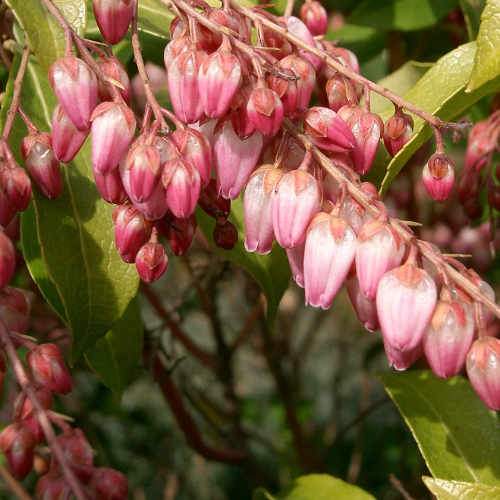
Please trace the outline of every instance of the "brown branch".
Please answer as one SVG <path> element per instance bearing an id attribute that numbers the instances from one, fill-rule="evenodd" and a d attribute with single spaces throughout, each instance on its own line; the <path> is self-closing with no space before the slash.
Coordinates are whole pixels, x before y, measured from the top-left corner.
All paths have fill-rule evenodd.
<path id="1" fill-rule="evenodd" d="M 256 303 L 247 316 L 243 325 L 240 331 L 235 339 L 229 348 L 232 353 L 238 349 L 242 344 L 244 344 L 248 337 L 251 333 L 258 319 L 260 318 L 264 311 L 262 303 L 259 296 Z"/>
<path id="2" fill-rule="evenodd" d="M 500 307 L 479 290 L 479 288 L 468 278 L 456 270 L 439 251 L 434 250 L 427 242 L 416 239 L 414 234 L 403 221 L 396 218 L 389 217 L 389 222 L 403 240 L 408 243 L 412 242 L 416 243 L 421 254 L 431 262 L 436 267 L 444 272 L 457 285 L 471 296 L 475 301 L 483 303 L 490 310 L 500 319 Z M 373 205 L 372 201 L 368 197 L 358 186 L 358 185 L 345 175 L 343 171 L 336 167 L 332 161 L 315 146 L 307 136 L 299 132 L 295 126 L 286 118 L 285 125 L 289 132 L 299 140 L 307 150 L 311 151 L 317 162 L 339 183 L 345 186 L 350 195 L 361 205 L 375 217 L 383 216 L 381 209 Z"/>
<path id="3" fill-rule="evenodd" d="M 367 87 L 372 91 L 382 96 L 391 101 L 396 105 L 409 111 L 418 116 L 431 125 L 438 128 L 452 125 L 431 114 L 420 109 L 416 106 L 388 89 L 380 85 L 375 83 L 352 70 L 330 56 L 325 51 L 309 45 L 295 35 L 289 33 L 287 29 L 277 24 L 263 15 L 249 8 L 243 7 L 233 0 L 231 2 L 234 9 L 238 11 L 250 19 L 255 23 L 260 23 L 276 33 L 278 33 L 296 46 L 309 52 L 317 56 L 329 66 L 351 79 Z"/>
<path id="4" fill-rule="evenodd" d="M 295 451 L 301 468 L 305 471 L 309 471 L 321 469 L 321 465 L 313 454 L 296 411 L 296 401 L 288 380 L 282 366 L 281 360 L 274 344 L 271 334 L 264 320 L 260 321 L 262 326 L 263 352 L 265 357 L 270 371 L 275 381 L 276 387 L 283 404 L 285 411 L 286 420 L 292 434 Z"/>
<path id="5" fill-rule="evenodd" d="M 134 57 L 139 75 L 143 83 L 147 100 L 157 121 L 161 126 L 162 131 L 168 131 L 169 128 L 162 114 L 161 107 L 156 98 L 151 88 L 149 78 L 145 66 L 142 54 L 138 32 L 138 0 L 135 3 L 134 15 L 132 21 L 131 41 Z"/>
<path id="6" fill-rule="evenodd" d="M 31 500 L 32 498 L 27 492 L 19 481 L 17 481 L 3 465 L 0 465 L 0 475 L 6 484 L 9 490 L 20 500 Z"/>
<path id="7" fill-rule="evenodd" d="M 3 345 L 17 380 L 22 389 L 31 402 L 36 416 L 44 433 L 47 443 L 58 462 L 60 466 L 65 479 L 78 500 L 84 500 L 87 498 L 83 491 L 81 484 L 68 464 L 64 453 L 57 440 L 57 438 L 46 411 L 43 407 L 38 399 L 29 379 L 25 369 L 18 355 L 11 338 L 3 322 L 0 319 L 0 340 Z"/>
<path id="8" fill-rule="evenodd" d="M 205 366 L 213 370 L 218 368 L 218 363 L 216 359 L 212 354 L 208 353 L 194 343 L 178 324 L 178 323 L 174 321 L 169 313 L 163 305 L 160 299 L 149 285 L 143 284 L 142 289 L 145 296 L 159 317 L 163 320 L 175 339 L 179 341 L 183 345 L 186 350 Z"/>
<path id="9" fill-rule="evenodd" d="M 229 464 L 239 464 L 243 462 L 247 459 L 247 455 L 239 450 L 215 448 L 206 444 L 195 422 L 190 414 L 187 410 L 182 399 L 181 393 L 173 381 L 171 376 L 167 371 L 159 355 L 156 355 L 153 364 L 153 372 L 155 380 L 159 385 L 166 400 L 178 424 L 184 435 L 189 446 L 206 459 Z"/>
<path id="10" fill-rule="evenodd" d="M 401 482 L 394 474 L 390 474 L 389 479 L 392 485 L 401 495 L 404 499 L 405 500 L 415 500 L 415 498 L 408 493 Z"/>
<path id="11" fill-rule="evenodd" d="M 12 100 L 8 110 L 4 128 L 2 132 L 2 138 L 5 142 L 10 134 L 20 102 L 23 81 L 30 55 L 30 50 L 28 46 L 25 46 L 23 50 L 21 61 L 17 73 L 14 83 Z"/>

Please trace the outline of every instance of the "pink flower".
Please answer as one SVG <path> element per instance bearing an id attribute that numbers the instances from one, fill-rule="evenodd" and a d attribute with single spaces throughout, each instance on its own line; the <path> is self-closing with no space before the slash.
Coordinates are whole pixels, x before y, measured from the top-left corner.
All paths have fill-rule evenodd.
<path id="1" fill-rule="evenodd" d="M 93 0 L 93 9 L 96 21 L 100 31 L 106 41 L 111 44 L 116 44 L 126 35 L 129 26 L 132 19 L 135 6 L 134 0 Z"/>
<path id="2" fill-rule="evenodd" d="M 379 282 L 376 299 L 378 316 L 385 344 L 395 351 L 411 351 L 421 342 L 423 335 L 435 308 L 437 297 L 436 285 L 427 272 L 409 261 L 404 264 L 386 273 Z"/>
<path id="3" fill-rule="evenodd" d="M 281 127 L 283 121 L 284 113 L 283 105 L 277 93 L 270 88 L 262 87 L 256 87 L 251 93 L 248 101 L 247 108 L 248 117 L 256 130 L 267 136 L 274 136 Z"/>
<path id="4" fill-rule="evenodd" d="M 308 110 L 304 119 L 304 130 L 310 137 L 313 143 L 321 149 L 334 152 L 347 152 L 353 149 L 356 144 L 355 139 L 349 127 L 345 121 L 331 109 L 322 107 L 313 107 Z"/>
<path id="5" fill-rule="evenodd" d="M 158 242 L 151 241 L 142 246 L 137 255 L 135 261 L 137 272 L 143 282 L 150 283 L 159 279 L 163 275 L 167 268 L 168 260 L 164 247 Z"/>
<path id="6" fill-rule="evenodd" d="M 78 130 L 59 104 L 54 110 L 52 117 L 52 122 L 51 141 L 54 154 L 57 159 L 61 162 L 67 163 L 73 160 L 87 138 L 88 132 Z"/>
<path id="7" fill-rule="evenodd" d="M 95 75 L 88 65 L 83 61 L 73 56 L 66 56 L 55 61 L 52 65 L 49 71 L 49 81 L 58 99 L 59 103 L 75 126 L 79 130 L 85 131 L 89 128 L 91 115 L 98 102 L 98 92 L 97 79 Z"/>
<path id="8" fill-rule="evenodd" d="M 327 32 L 328 22 L 327 11 L 321 4 L 321 3 L 315 0 L 308 0 L 301 6 L 300 15 L 302 20 L 313 35 L 323 35 Z"/>
<path id="9" fill-rule="evenodd" d="M 315 214 L 319 212 L 321 205 L 321 192 L 317 181 L 314 176 L 301 168 L 284 174 L 277 186 L 273 202 L 273 226 L 276 240 L 283 248 L 292 248 L 304 242 L 307 228 Z"/>
<path id="10" fill-rule="evenodd" d="M 356 234 L 345 220 L 336 216 L 321 212 L 312 221 L 307 232 L 304 256 L 304 278 L 305 300 L 307 304 L 327 310 L 331 305 L 335 296 L 341 287 L 347 275 L 354 260 L 357 242 Z"/>
<path id="11" fill-rule="evenodd" d="M 393 116 L 390 117 L 387 121 L 384 128 L 384 135 L 383 137 L 385 146 L 388 152 L 391 156 L 395 156 L 404 146 L 410 138 L 413 130 L 413 120 L 411 116 L 398 109 Z"/>
<path id="12" fill-rule="evenodd" d="M 433 200 L 438 201 L 445 201 L 449 196 L 453 188 L 455 179 L 454 166 L 450 159 L 444 154 L 437 153 L 432 155 L 424 167 L 422 173 L 422 180 L 427 191 Z"/>
<path id="13" fill-rule="evenodd" d="M 245 247 L 248 252 L 256 252 L 260 254 L 266 254 L 271 251 L 274 238 L 272 211 L 272 205 L 274 189 L 283 175 L 282 171 L 270 165 L 266 165 L 261 167 L 256 171 L 252 175 L 246 186 L 244 198 Z"/>
<path id="14" fill-rule="evenodd" d="M 348 293 L 348 295 L 354 310 L 359 320 L 368 331 L 373 332 L 379 328 L 379 324 L 375 301 L 369 299 L 361 292 L 358 280 L 355 275 L 346 280 L 346 286 Z"/>

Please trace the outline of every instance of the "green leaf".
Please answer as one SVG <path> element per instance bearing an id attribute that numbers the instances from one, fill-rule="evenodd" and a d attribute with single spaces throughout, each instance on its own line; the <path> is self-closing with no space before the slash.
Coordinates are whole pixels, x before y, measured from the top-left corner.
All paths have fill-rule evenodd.
<path id="1" fill-rule="evenodd" d="M 408 61 L 395 71 L 377 82 L 381 85 L 399 95 L 403 95 L 413 87 L 417 82 L 433 65 L 433 63 L 429 63 L 413 61 Z M 390 101 L 378 93 L 370 92 L 370 100 L 371 110 L 375 113 L 389 112 L 394 110 L 394 107 Z"/>
<path id="2" fill-rule="evenodd" d="M 386 33 L 367 26 L 363 26 L 352 24 L 346 24 L 336 31 L 329 30 L 325 39 L 338 41 L 340 45 L 354 51 L 360 62 L 366 61 L 372 58 L 384 49 L 386 42 Z"/>
<path id="3" fill-rule="evenodd" d="M 436 498 L 438 500 L 454 500 L 458 499 L 463 500 L 491 500 L 500 498 L 500 486 L 495 487 L 477 483 L 473 483 L 454 481 L 448 481 L 440 479 L 435 479 L 423 476 L 423 480 L 426 486 Z"/>
<path id="4" fill-rule="evenodd" d="M 443 17 L 457 5 L 458 0 L 441 0 L 437 2 L 434 0 L 363 0 L 356 7 L 347 21 L 353 24 L 367 25 L 383 31 L 397 30 L 406 31 L 420 30 L 434 25 Z"/>
<path id="5" fill-rule="evenodd" d="M 451 120 L 459 116 L 473 104 L 485 95 L 492 93 L 500 88 L 500 77 L 491 81 L 470 93 L 464 92 L 472 70 L 476 48 L 476 42 L 470 42 L 455 49 L 438 60 L 404 96 L 406 100 L 416 105 L 421 109 L 438 116 L 445 120 Z M 391 183 L 416 150 L 433 135 L 430 128 L 421 118 L 414 116 L 414 132 L 412 137 L 402 150 L 390 161 L 381 186 L 381 192 L 385 192 Z M 381 116 L 385 120 L 394 112 L 389 108 Z"/>
<path id="6" fill-rule="evenodd" d="M 90 160 L 90 148 L 88 142 L 72 163 L 61 168 L 65 182 L 63 194 L 56 200 L 47 200 L 34 190 L 33 202 L 22 218 L 24 251 L 29 270 L 49 302 L 71 329 L 73 336 L 73 360 L 90 347 L 101 337 L 106 334 L 123 314 L 137 290 L 138 279 L 134 268 L 122 262 L 114 246 L 111 213 L 113 208 L 100 198 L 94 184 Z M 64 50 L 64 41 L 57 26 L 53 27 L 51 18 L 44 10 L 40 11 L 39 2 L 31 0 L 21 2 L 14 0 L 12 4 L 16 16 L 28 31 L 27 35 L 30 41 L 35 40 L 42 33 L 47 37 L 43 45 L 32 45 L 40 64 L 30 61 L 24 81 L 21 101 L 25 111 L 42 131 L 49 129 L 51 114 L 55 104 L 55 100 L 47 80 L 47 68 Z M 26 132 L 21 120 L 16 119 L 9 143 L 15 154 L 19 153 L 19 145 Z M 78 5 L 71 2 L 65 2 L 69 5 Z M 39 249 L 34 248 L 38 241 Z"/>
<path id="7" fill-rule="evenodd" d="M 484 8 L 486 0 L 459 0 L 460 5 L 465 21 L 469 38 L 471 41 L 476 39 L 479 31 L 480 21 L 481 14 Z"/>
<path id="8" fill-rule="evenodd" d="M 197 210 L 197 220 L 203 232 L 212 244 L 214 250 L 222 259 L 230 261 L 243 268 L 252 276 L 262 289 L 267 299 L 267 319 L 271 325 L 274 321 L 280 301 L 289 284 L 290 274 L 288 262 L 285 251 L 276 245 L 269 255 L 261 255 L 247 252 L 243 244 L 244 238 L 243 207 L 242 200 L 238 198 L 232 202 L 230 220 L 236 227 L 238 231 L 238 242 L 232 250 L 225 250 L 213 245 L 212 233 L 216 222 L 201 210 Z"/>
<path id="9" fill-rule="evenodd" d="M 326 474 L 311 474 L 297 478 L 287 490 L 276 496 L 272 495 L 262 488 L 257 489 L 253 495 L 253 500 L 357 500 L 374 500 L 373 496 L 355 485 L 352 485 L 334 477 Z"/>
<path id="10" fill-rule="evenodd" d="M 104 384 L 117 394 L 120 395 L 134 376 L 140 363 L 142 352 L 143 328 L 138 300 L 136 298 L 131 301 L 124 314 L 107 334 L 85 353 L 87 361 L 90 366 L 102 380 Z"/>
<path id="11" fill-rule="evenodd" d="M 437 379 L 430 371 L 410 371 L 405 373 L 383 374 L 381 378 L 389 395 L 397 406 L 416 441 L 429 469 L 433 476 L 447 480 L 462 481 L 497 486 L 500 482 L 500 428 L 497 415 L 488 410 L 472 389 L 468 381 L 459 376 L 448 380 Z"/>
<path id="12" fill-rule="evenodd" d="M 43 6 L 39 0 L 8 0 L 9 5 L 13 11 L 16 18 L 28 36 L 31 49 L 37 56 L 37 61 L 46 72 L 55 59 L 64 55 L 65 46 L 64 33 L 59 25 Z M 86 22 L 86 5 L 84 0 L 54 0 L 55 4 L 70 23 L 74 30 L 80 35 L 84 33 Z"/>
<path id="13" fill-rule="evenodd" d="M 481 16 L 481 22 L 477 39 L 477 51 L 472 72 L 467 89 L 467 93 L 475 90 L 489 81 L 499 77 L 500 73 L 500 0 L 487 0 L 486 5 Z"/>

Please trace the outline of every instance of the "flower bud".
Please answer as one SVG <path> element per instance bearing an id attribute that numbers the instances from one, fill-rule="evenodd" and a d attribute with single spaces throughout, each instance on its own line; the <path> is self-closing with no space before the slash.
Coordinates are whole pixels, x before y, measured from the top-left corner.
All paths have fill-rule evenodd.
<path id="1" fill-rule="evenodd" d="M 447 378 L 458 374 L 464 366 L 467 354 L 472 343 L 474 334 L 474 323 L 472 315 L 472 308 L 465 303 L 452 299 L 449 293 L 443 295 L 442 291 L 442 297 L 438 303 L 423 338 L 423 346 L 426 358 L 432 370 L 438 377 Z"/>
<path id="2" fill-rule="evenodd" d="M 50 144 L 50 136 L 45 133 L 35 133 L 24 138 L 22 144 L 22 151 L 26 167 L 32 178 L 43 195 L 50 199 L 56 198 L 62 193 L 63 183 L 59 162 L 55 157 Z"/>
<path id="3" fill-rule="evenodd" d="M 487 164 L 490 157 L 496 146 L 496 141 L 494 135 L 488 133 L 490 126 L 488 119 L 475 124 L 472 128 L 469 134 L 465 158 L 465 169 L 479 171 Z"/>
<path id="4" fill-rule="evenodd" d="M 228 218 L 231 208 L 231 201 L 225 198 L 221 197 L 218 191 L 216 181 L 215 179 L 211 179 L 207 186 L 201 191 L 200 198 L 198 204 L 207 214 L 215 219 L 220 220 L 220 219 L 224 220 Z"/>
<path id="5" fill-rule="evenodd" d="M 201 180 L 199 172 L 191 163 L 180 158 L 169 161 L 164 164 L 164 170 L 162 176 L 162 183 L 166 191 L 166 196 L 167 206 L 174 216 L 181 218 L 187 218 L 194 213 L 195 208 L 199 198 L 201 186 Z"/>
<path id="6" fill-rule="evenodd" d="M 388 225 L 376 220 L 367 222 L 362 226 L 359 236 L 359 243 L 356 252 L 356 272 L 358 277 L 360 289 L 365 296 L 370 300 L 374 300 L 376 295 L 379 282 L 384 274 L 400 264 L 404 253 L 404 247 L 397 236 Z"/>
<path id="7" fill-rule="evenodd" d="M 346 286 L 348 293 L 348 295 L 354 310 L 359 320 L 368 331 L 373 332 L 379 329 L 379 325 L 375 301 L 367 298 L 365 294 L 361 291 L 357 277 L 352 275 L 346 282 Z"/>
<path id="8" fill-rule="evenodd" d="M 221 222 L 217 221 L 213 232 L 213 236 L 214 242 L 217 246 L 226 250 L 230 250 L 234 247 L 238 240 L 238 233 L 236 227 L 228 220 Z"/>
<path id="9" fill-rule="evenodd" d="M 93 0 L 93 9 L 96 22 L 103 37 L 109 44 L 115 44 L 122 40 L 126 34 L 134 13 L 135 0 Z"/>
<path id="10" fill-rule="evenodd" d="M 280 128 L 283 121 L 284 114 L 283 105 L 277 93 L 270 89 L 265 87 L 257 87 L 251 92 L 247 107 L 248 117 L 256 130 L 267 136 L 274 136 Z"/>
<path id="11" fill-rule="evenodd" d="M 308 225 L 321 206 L 321 194 L 318 183 L 314 176 L 304 170 L 299 169 L 284 174 L 277 186 L 272 205 L 274 234 L 277 241 L 283 248 L 292 248 L 304 242 Z"/>
<path id="12" fill-rule="evenodd" d="M 70 373 L 66 367 L 61 353 L 59 347 L 55 344 L 47 343 L 34 347 L 27 355 L 27 361 L 35 381 L 42 386 L 54 392 L 62 394 L 66 394 L 72 390 L 72 381 Z"/>
<path id="13" fill-rule="evenodd" d="M 282 177 L 283 172 L 271 165 L 266 165 L 259 168 L 251 177 L 246 187 L 244 197 L 245 248 L 249 252 L 256 252 L 260 254 L 266 254 L 271 251 L 274 238 L 272 211 L 273 194 L 276 186 Z"/>
<path id="14" fill-rule="evenodd" d="M 113 80 L 118 83 L 108 82 L 112 85 L 117 86 L 122 97 L 126 103 L 130 103 L 131 91 L 131 83 L 128 75 L 124 67 L 118 59 L 114 56 L 104 57 L 102 56 L 97 59 L 97 63 L 104 76 Z M 98 91 L 101 101 L 109 101 L 113 100 L 113 97 L 109 90 L 109 85 L 100 80 L 98 83 Z M 132 4 L 134 0 L 130 0 Z"/>
<path id="15" fill-rule="evenodd" d="M 170 64 L 167 70 L 168 86 L 170 99 L 175 113 L 178 118 L 185 123 L 193 123 L 198 121 L 203 115 L 203 104 L 200 98 L 198 79 L 199 71 L 202 64 L 207 57 L 206 53 L 195 48 L 191 47 L 177 56 Z"/>
<path id="16" fill-rule="evenodd" d="M 454 184 L 455 177 L 454 166 L 450 159 L 444 154 L 437 153 L 432 155 L 424 167 L 422 173 L 422 177 L 423 183 L 428 193 L 434 201 L 445 201 L 449 196 Z"/>
<path id="17" fill-rule="evenodd" d="M 11 287 L 6 287 L 0 290 L 0 318 L 8 331 L 23 334 L 27 333 L 30 323 L 30 318 L 32 297 L 31 293 L 22 289 Z"/>
<path id="18" fill-rule="evenodd" d="M 344 66 L 359 74 L 360 72 L 360 66 L 356 55 L 351 51 L 345 48 L 336 46 L 333 41 L 322 40 L 322 49 L 331 57 L 339 62 Z M 322 75 L 325 80 L 329 80 L 339 73 L 337 70 L 328 65 L 324 65 L 322 69 Z M 363 87 L 358 87 L 358 97 Z"/>
<path id="19" fill-rule="evenodd" d="M 312 34 L 316 36 L 326 34 L 328 26 L 328 17 L 325 9 L 320 2 L 313 0 L 308 0 L 301 6 L 300 13 L 300 17 Z"/>
<path id="20" fill-rule="evenodd" d="M 331 305 L 335 296 L 341 287 L 347 275 L 354 260 L 357 242 L 356 235 L 345 219 L 322 212 L 314 217 L 307 231 L 304 256 L 304 285 L 306 305 L 328 309 Z"/>
<path id="21" fill-rule="evenodd" d="M 4 232 L 0 230 L 0 289 L 5 287 L 9 283 L 13 276 L 15 271 L 16 265 L 16 258 L 15 249 L 10 239 L 6 236 Z"/>
<path id="22" fill-rule="evenodd" d="M 149 239 L 151 232 L 151 225 L 138 210 L 134 207 L 126 205 L 118 205 L 113 212 L 113 219 L 115 227 L 115 244 L 118 251 L 124 261 L 130 263 L 134 262 L 137 254 L 140 249 Z"/>
<path id="23" fill-rule="evenodd" d="M 241 191 L 246 184 L 258 161 L 263 145 L 263 140 L 262 135 L 258 132 L 254 132 L 251 136 L 246 139 L 241 139 L 235 132 L 231 120 L 226 120 L 220 124 L 215 134 L 214 151 L 214 158 L 218 188 L 222 197 L 229 199 L 234 199 L 238 197 Z"/>
<path id="24" fill-rule="evenodd" d="M 7 196 L 3 189 L 0 189 L 0 226 L 7 228 L 14 219 L 17 213 L 16 209 Z"/>
<path id="25" fill-rule="evenodd" d="M 362 175 L 366 174 L 370 169 L 374 161 L 381 137 L 383 133 L 383 123 L 379 116 L 373 113 L 363 111 L 351 113 L 352 106 L 347 106 L 340 109 L 339 114 L 347 123 L 350 127 L 355 138 L 355 146 L 351 153 L 354 164 L 355 170 Z M 347 113 L 350 117 L 344 117 L 345 110 L 348 109 Z"/>
<path id="26" fill-rule="evenodd" d="M 351 130 L 345 121 L 331 109 L 322 107 L 312 107 L 307 112 L 304 119 L 304 130 L 310 137 L 313 143 L 321 149 L 334 152 L 346 152 L 352 150 L 356 144 L 355 139 Z"/>
<path id="27" fill-rule="evenodd" d="M 293 115 L 297 112 L 302 112 L 306 110 L 309 104 L 316 80 L 314 68 L 309 62 L 296 55 L 290 55 L 279 61 L 278 66 L 280 72 L 288 74 L 297 79 L 286 79 L 276 74 L 270 75 L 268 79 L 269 86 L 278 96 L 281 100 L 283 105 L 284 113 L 288 115 Z"/>
<path id="28" fill-rule="evenodd" d="M 24 211 L 28 206 L 31 200 L 32 194 L 31 182 L 24 169 L 15 164 L 0 170 L 0 185 L 7 202 L 16 211 Z"/>
<path id="29" fill-rule="evenodd" d="M 184 255 L 189 248 L 191 244 L 197 227 L 195 215 L 194 214 L 190 217 L 186 219 L 175 218 L 172 214 L 167 214 L 157 225 L 160 232 L 165 236 L 174 255 L 179 256 Z"/>
<path id="30" fill-rule="evenodd" d="M 329 108 L 336 112 L 344 105 L 351 105 L 353 106 L 358 104 L 358 96 L 354 84 L 348 79 L 342 75 L 336 74 L 326 82 L 326 92 Z"/>
<path id="31" fill-rule="evenodd" d="M 22 393 L 21 393 L 18 399 L 15 403 L 15 412 L 25 428 L 29 429 L 37 443 L 43 442 L 44 437 L 44 433 L 33 407 L 31 400 Z M 45 410 L 51 409 L 53 403 L 53 399 L 51 391 L 43 387 L 35 388 L 35 394 L 38 401 Z"/>
<path id="32" fill-rule="evenodd" d="M 111 102 L 103 102 L 94 111 L 91 118 L 92 124 L 91 128 L 92 146 L 92 165 L 94 170 L 100 173 L 106 173 L 118 167 L 119 163 L 126 153 L 131 143 L 134 136 L 136 125 L 136 121 L 133 113 L 130 108 L 123 103 Z"/>
<path id="33" fill-rule="evenodd" d="M 301 39 L 303 42 L 312 47 L 317 47 L 313 36 L 306 25 L 298 18 L 290 15 L 286 20 L 286 27 L 288 32 Z M 299 55 L 311 63 L 315 70 L 318 70 L 322 64 L 322 60 L 317 56 L 304 49 L 299 49 Z"/>
<path id="34" fill-rule="evenodd" d="M 398 109 L 393 116 L 390 117 L 385 124 L 383 137 L 385 146 L 388 152 L 391 156 L 395 156 L 404 146 L 410 139 L 413 129 L 413 120 L 411 116 Z"/>
<path id="35" fill-rule="evenodd" d="M 304 288 L 304 260 L 305 242 L 292 248 L 287 248 L 286 252 L 291 271 L 292 277 L 295 282 L 299 287 Z"/>
<path id="36" fill-rule="evenodd" d="M 116 169 L 103 174 L 96 171 L 93 172 L 95 182 L 98 191 L 103 199 L 109 203 L 117 205 L 124 203 L 127 199 L 127 194 L 124 188 L 119 171 Z"/>
<path id="37" fill-rule="evenodd" d="M 426 328 L 435 308 L 437 296 L 436 285 L 428 273 L 408 260 L 405 264 L 386 273 L 379 282 L 376 298 L 378 316 L 385 344 L 397 351 L 409 351 L 415 348 L 421 341 Z"/>
<path id="38" fill-rule="evenodd" d="M 407 369 L 417 361 L 422 355 L 422 346 L 420 342 L 416 347 L 411 349 L 399 350 L 395 348 L 384 340 L 384 347 L 387 358 L 390 366 L 394 369 L 398 371 L 403 371 Z"/>
<path id="39" fill-rule="evenodd" d="M 183 159 L 192 163 L 199 173 L 203 185 L 206 186 L 210 179 L 212 163 L 212 150 L 209 142 L 203 134 L 193 128 L 187 127 L 183 129 L 177 129 L 172 135 L 172 140 L 177 147 Z"/>
<path id="40" fill-rule="evenodd" d="M 23 479 L 31 470 L 33 466 L 34 450 L 36 443 L 35 439 L 29 429 L 18 423 L 13 423 L 4 428 L 0 434 L 0 448 L 5 455 L 11 472 L 17 479 Z"/>
<path id="41" fill-rule="evenodd" d="M 500 410 L 500 339 L 487 336 L 475 340 L 467 356 L 466 364 L 467 374 L 473 388 L 486 405 L 491 409 L 496 411 Z"/>
<path id="42" fill-rule="evenodd" d="M 73 122 L 65 112 L 60 104 L 54 110 L 52 117 L 52 121 L 51 142 L 55 157 L 61 162 L 67 163 L 73 160 L 85 141 L 88 134 L 87 130 L 81 131 L 76 128 Z"/>
<path id="43" fill-rule="evenodd" d="M 219 118 L 226 114 L 229 109 L 231 102 L 241 83 L 241 66 L 238 58 L 230 52 L 231 48 L 227 47 L 223 44 L 219 49 L 206 58 L 200 66 L 198 78 L 199 93 L 205 115 L 210 118 Z"/>
<path id="44" fill-rule="evenodd" d="M 126 477 L 120 472 L 110 468 L 100 467 L 94 469 L 90 484 L 90 490 L 93 492 L 92 497 L 96 500 L 126 500 L 128 497 L 128 482 Z"/>
<path id="45" fill-rule="evenodd" d="M 121 172 L 122 177 L 128 175 L 127 190 L 127 194 L 134 203 L 140 203 L 145 201 L 150 198 L 160 180 L 161 175 L 160 154 L 158 150 L 155 146 L 142 143 L 136 143 L 130 150 L 121 168 L 128 171 L 125 173 Z"/>
<path id="46" fill-rule="evenodd" d="M 51 86 L 55 93 L 61 106 L 77 129 L 85 132 L 89 128 L 91 115 L 98 102 L 98 96 L 97 79 L 95 75 L 88 65 L 82 60 L 73 56 L 66 56 L 55 61 L 52 65 L 49 71 L 49 79 Z"/>
<path id="47" fill-rule="evenodd" d="M 137 254 L 135 261 L 136 268 L 139 276 L 143 282 L 150 283 L 159 279 L 163 275 L 167 268 L 168 260 L 164 247 L 160 243 L 151 241 L 141 247 L 141 248 Z"/>
<path id="48" fill-rule="evenodd" d="M 83 481 L 87 481 L 91 478 L 93 471 L 93 459 L 94 453 L 90 445 L 81 429 L 75 428 L 66 431 L 56 437 L 57 441 L 63 452 L 64 458 L 66 462 L 74 471 L 79 479 Z M 60 466 L 56 457 L 52 455 L 51 471 L 59 470 Z"/>
<path id="49" fill-rule="evenodd" d="M 64 477 L 58 471 L 50 471 L 49 473 L 45 474 L 38 479 L 35 490 L 36 498 L 46 500 L 58 500 L 67 498 L 71 498 L 72 491 L 70 486 L 66 482 Z"/>

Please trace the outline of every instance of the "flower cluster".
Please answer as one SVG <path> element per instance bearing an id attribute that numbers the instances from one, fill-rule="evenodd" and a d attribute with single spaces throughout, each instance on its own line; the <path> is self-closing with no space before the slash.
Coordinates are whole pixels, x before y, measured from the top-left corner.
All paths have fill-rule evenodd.
<path id="1" fill-rule="evenodd" d="M 38 498 L 62 498 L 70 495 L 72 488 L 65 475 L 60 460 L 63 457 L 65 467 L 69 467 L 77 479 L 87 485 L 86 490 L 92 498 L 111 499 L 127 498 L 127 480 L 122 474 L 112 469 L 95 467 L 93 463 L 93 450 L 80 429 L 71 427 L 62 416 L 52 411 L 54 394 L 68 394 L 73 388 L 72 378 L 65 364 L 61 350 L 56 343 L 36 344 L 31 337 L 25 336 L 31 326 L 31 314 L 33 294 L 22 289 L 6 286 L 0 292 L 0 312 L 2 343 L 7 345 L 0 358 L 0 381 L 3 382 L 9 361 L 21 386 L 21 390 L 14 402 L 11 424 L 5 427 L 0 434 L 0 449 L 4 453 L 11 472 L 17 479 L 22 479 L 35 468 L 40 476 L 37 483 L 36 492 Z M 49 465 L 35 467 L 34 459 L 46 441 L 52 451 Z M 23 365 L 14 350 L 22 347 L 28 351 Z M 54 424 L 63 431 L 52 439 L 47 428 Z M 58 447 L 62 453 L 59 457 L 54 453 L 54 446 Z"/>

